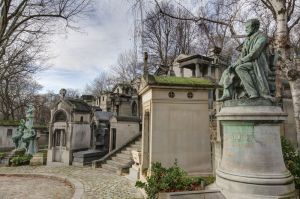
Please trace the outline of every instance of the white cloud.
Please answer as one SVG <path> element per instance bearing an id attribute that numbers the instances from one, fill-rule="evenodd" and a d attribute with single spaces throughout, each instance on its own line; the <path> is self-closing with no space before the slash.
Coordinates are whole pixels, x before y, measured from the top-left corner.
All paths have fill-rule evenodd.
<path id="1" fill-rule="evenodd" d="M 87 83 L 97 76 L 98 73 L 102 70 L 108 70 L 110 66 L 116 63 L 118 55 L 125 50 L 132 47 L 131 35 L 132 33 L 132 17 L 129 11 L 130 7 L 128 1 L 112 0 L 102 0 L 96 2 L 95 12 L 90 14 L 90 17 L 86 20 L 81 20 L 78 24 L 81 28 L 80 32 L 72 31 L 65 35 L 60 34 L 56 35 L 51 38 L 51 43 L 48 50 L 50 57 L 55 57 L 48 62 L 53 67 L 39 75 L 39 81 L 44 87 L 43 92 L 49 90 L 56 90 L 62 88 L 62 87 L 83 89 Z"/>

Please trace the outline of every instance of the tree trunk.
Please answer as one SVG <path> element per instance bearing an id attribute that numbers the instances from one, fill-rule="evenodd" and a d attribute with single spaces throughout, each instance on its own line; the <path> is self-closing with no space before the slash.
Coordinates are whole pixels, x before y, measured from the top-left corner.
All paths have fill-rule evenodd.
<path id="1" fill-rule="evenodd" d="M 284 0 L 270 0 L 271 4 L 272 4 L 276 14 L 276 19 L 277 27 L 275 39 L 275 46 L 277 51 L 283 59 L 284 60 L 288 57 L 287 52 L 288 54 L 287 46 L 288 48 L 288 33 L 287 22 L 286 1 Z M 276 69 L 276 97 L 281 98 L 282 96 L 282 77 L 281 66 L 277 64 Z"/>
<path id="2" fill-rule="evenodd" d="M 286 0 L 269 0 L 275 12 L 276 16 L 277 29 L 276 32 L 275 43 L 276 49 L 282 59 L 277 67 L 276 72 L 276 96 L 281 98 L 282 84 L 281 78 L 282 79 L 286 73 L 286 76 L 289 80 L 290 87 L 292 95 L 294 114 L 296 129 L 297 136 L 298 150 L 300 153 L 300 123 L 299 119 L 300 109 L 300 82 L 299 75 L 296 75 L 293 78 L 287 77 L 290 70 L 298 71 L 297 66 L 287 62 L 289 62 L 291 56 L 290 52 L 289 37 L 289 33 L 287 17 L 287 13 Z M 294 74 L 300 73 L 298 72 L 294 72 Z"/>

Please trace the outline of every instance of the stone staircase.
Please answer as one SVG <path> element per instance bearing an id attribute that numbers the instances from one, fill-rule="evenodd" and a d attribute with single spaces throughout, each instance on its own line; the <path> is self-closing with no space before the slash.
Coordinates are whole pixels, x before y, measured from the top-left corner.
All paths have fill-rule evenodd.
<path id="1" fill-rule="evenodd" d="M 131 151 L 134 150 L 140 151 L 141 149 L 141 137 L 139 137 L 131 144 L 123 148 L 117 153 L 108 158 L 104 161 L 102 162 L 101 167 L 106 170 L 112 172 L 116 173 L 120 175 L 123 173 L 128 173 L 129 169 L 132 165 L 134 163 L 132 157 Z"/>

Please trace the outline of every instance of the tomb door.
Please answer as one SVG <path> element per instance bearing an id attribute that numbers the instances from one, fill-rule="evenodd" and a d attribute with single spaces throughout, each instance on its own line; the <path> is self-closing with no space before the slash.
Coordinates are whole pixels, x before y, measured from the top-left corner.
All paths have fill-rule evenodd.
<path id="1" fill-rule="evenodd" d="M 64 149 L 66 145 L 66 134 L 64 129 L 55 129 L 53 136 L 53 141 L 54 157 L 54 161 L 57 162 L 61 162 L 62 160 L 62 154 Z"/>

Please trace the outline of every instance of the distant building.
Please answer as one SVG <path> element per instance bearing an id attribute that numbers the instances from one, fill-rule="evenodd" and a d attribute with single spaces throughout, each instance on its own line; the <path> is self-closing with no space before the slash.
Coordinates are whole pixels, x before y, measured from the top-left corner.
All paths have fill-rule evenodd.
<path id="1" fill-rule="evenodd" d="M 95 97 L 92 95 L 82 95 L 80 99 L 81 99 L 89 105 L 92 106 L 95 100 Z"/>
<path id="2" fill-rule="evenodd" d="M 94 100 L 93 105 L 95 106 L 99 106 L 103 112 L 111 112 L 115 114 L 117 116 L 126 116 L 130 117 L 131 116 L 136 117 L 140 115 L 139 113 L 140 109 L 139 100 L 137 92 L 137 89 L 138 85 L 132 86 L 131 84 L 123 83 L 119 83 L 114 86 L 111 92 L 103 92 L 99 97 Z M 138 84 L 138 80 L 136 80 L 135 84 Z"/>

